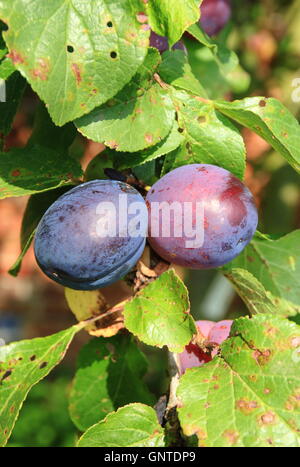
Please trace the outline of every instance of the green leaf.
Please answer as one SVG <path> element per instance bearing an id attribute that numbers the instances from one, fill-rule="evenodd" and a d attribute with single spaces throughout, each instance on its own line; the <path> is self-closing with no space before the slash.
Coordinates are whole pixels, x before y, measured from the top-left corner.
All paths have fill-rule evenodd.
<path id="1" fill-rule="evenodd" d="M 33 131 L 28 144 L 31 145 L 38 145 L 52 149 L 62 154 L 66 154 L 69 147 L 73 142 L 76 136 L 77 132 L 76 128 L 73 123 L 68 123 L 61 127 L 56 126 L 51 119 L 46 107 L 41 103 L 36 110 Z"/>
<path id="2" fill-rule="evenodd" d="M 295 118 L 283 104 L 274 98 L 254 97 L 244 99 L 231 102 L 221 101 L 216 101 L 215 106 L 219 111 L 255 132 L 264 139 L 289 162 L 296 171 L 300 172 L 300 149 L 299 145 L 300 131 L 300 127 L 298 122 Z"/>
<path id="3" fill-rule="evenodd" d="M 300 306 L 300 230 L 297 230 L 277 240 L 263 239 L 256 236 L 241 254 L 240 256 L 223 268 L 223 271 L 229 271 L 233 268 L 241 268 L 250 272 L 262 284 L 264 288 L 275 296 L 286 300 L 296 305 Z"/>
<path id="4" fill-rule="evenodd" d="M 242 179 L 244 174 L 245 166 L 245 148 L 243 140 L 238 130 L 221 114 L 215 111 L 212 102 L 191 96 L 182 91 L 175 91 L 173 94 L 173 100 L 177 110 L 178 122 L 184 142 L 181 146 L 167 156 L 164 167 L 164 173 L 183 165 L 195 163 L 206 163 L 220 166 L 228 170 L 238 177 Z"/>
<path id="5" fill-rule="evenodd" d="M 16 148 L 7 153 L 0 153 L 0 200 L 7 197 L 27 195 L 52 189 L 71 183 L 71 179 L 80 177 L 82 173 L 80 166 L 75 160 L 69 157 L 64 157 L 50 149 L 36 145 L 23 148 Z"/>
<path id="6" fill-rule="evenodd" d="M 149 23 L 153 31 L 162 36 L 168 36 L 170 46 L 171 46 L 180 39 L 184 31 L 192 24 L 199 20 L 200 16 L 200 11 L 199 7 L 203 0 L 176 0 L 176 2 L 171 2 L 168 0 L 153 0 L 144 2 L 146 5 L 146 10 L 149 17 Z"/>
<path id="7" fill-rule="evenodd" d="M 0 63 L 0 79 L 7 80 L 16 70 L 10 58 L 4 58 Z M 26 83 L 25 79 L 24 82 L 25 83 Z"/>
<path id="8" fill-rule="evenodd" d="M 206 91 L 205 91 L 200 82 L 195 76 L 192 71 L 191 67 L 186 56 L 182 50 L 178 50 L 164 52 L 162 56 L 163 60 L 159 67 L 158 72 L 163 81 L 177 88 L 185 90 L 195 95 L 202 97 L 207 97 Z"/>
<path id="9" fill-rule="evenodd" d="M 239 62 L 237 55 L 233 51 L 228 49 L 223 45 L 212 39 L 202 30 L 200 24 L 195 24 L 189 27 L 188 32 L 196 39 L 205 46 L 210 49 L 217 63 L 222 71 L 225 75 L 234 70 L 238 66 Z"/>
<path id="10" fill-rule="evenodd" d="M 8 50 L 6 46 L 5 42 L 3 38 L 3 32 L 5 31 L 6 27 L 4 23 L 0 20 L 0 79 L 6 80 L 9 76 L 15 72 L 16 70 L 10 58 L 6 57 Z"/>
<path id="11" fill-rule="evenodd" d="M 129 331 L 135 335 L 143 342 L 150 345 L 161 347 L 167 345 L 172 352 L 181 352 L 190 341 L 196 330 L 193 318 L 189 313 L 189 306 L 188 293 L 186 287 L 173 270 L 169 270 L 161 275 L 160 277 L 143 289 L 126 305 L 124 310 L 125 326 Z"/>
<path id="12" fill-rule="evenodd" d="M 137 15 L 141 7 L 140 0 L 98 0 L 91 2 L 56 0 L 49 2 L 40 2 L 40 0 L 0 0 L 0 16 L 10 28 L 3 34 L 10 52 L 10 56 L 16 67 L 23 74 L 40 97 L 47 105 L 51 116 L 56 124 L 61 125 L 85 114 L 114 96 L 133 76 L 144 59 L 147 50 L 149 31 L 145 30 L 138 20 Z"/>
<path id="13" fill-rule="evenodd" d="M 7 80 L 5 75 L 1 76 L 1 71 L 0 74 L 0 79 L 6 79 L 5 85 L 6 102 L 0 102 L 0 133 L 6 135 L 10 132 L 13 121 L 21 100 L 26 86 L 26 82 L 19 72 L 15 72 L 8 77 Z"/>
<path id="14" fill-rule="evenodd" d="M 108 413 L 122 406 L 134 401 L 151 405 L 155 404 L 154 397 L 149 391 L 142 379 L 147 370 L 147 362 L 145 356 L 138 348 L 129 335 L 118 335 L 111 338 L 95 338 L 81 349 L 78 360 L 77 369 L 70 396 L 70 413 L 73 421 L 79 430 L 84 431 L 89 427 L 103 419 Z"/>
<path id="15" fill-rule="evenodd" d="M 20 270 L 23 259 L 31 244 L 34 237 L 35 231 L 38 224 L 43 215 L 48 208 L 56 199 L 67 191 L 72 188 L 72 186 L 68 186 L 32 195 L 29 199 L 23 217 L 21 231 L 21 253 L 8 272 L 13 276 L 17 276 Z"/>
<path id="16" fill-rule="evenodd" d="M 82 325 L 77 325 L 70 328 L 47 337 L 21 341 L 0 347 L 0 446 L 4 446 L 10 435 L 24 401 L 31 387 L 37 383 L 49 373 L 62 359 L 75 334 L 82 328 Z"/>
<path id="17" fill-rule="evenodd" d="M 116 153 L 116 152 L 107 148 L 91 160 L 86 169 L 84 175 L 84 181 L 88 181 L 96 179 L 106 179 L 108 178 L 104 172 L 104 169 L 109 168 L 113 168 L 114 166 L 113 159 Z"/>
<path id="18" fill-rule="evenodd" d="M 109 102 L 85 116 L 75 122 L 80 132 L 85 136 L 97 142 L 103 142 L 107 146 L 117 150 L 134 152 L 158 144 L 170 131 L 174 121 L 175 111 L 167 91 L 154 78 L 155 71 L 161 59 L 157 50 L 150 48 L 145 61 L 129 84 Z"/>
<path id="19" fill-rule="evenodd" d="M 156 162 L 155 160 L 150 160 L 150 161 L 134 167 L 132 169 L 133 174 L 137 177 L 137 179 L 149 187 L 153 185 L 158 179 L 157 173 Z"/>
<path id="20" fill-rule="evenodd" d="M 188 370 L 180 381 L 177 394 L 180 401 L 178 410 L 180 422 L 185 434 L 189 436 L 196 434 L 199 441 L 199 446 L 216 447 L 269 447 L 300 447 L 299 425 L 300 421 L 299 399 L 300 395 L 299 356 L 300 338 L 300 327 L 290 321 L 268 315 L 258 315 L 251 319 L 242 318 L 235 321 L 231 330 L 231 337 L 222 344 L 220 356 L 216 357 L 209 363 L 201 367 Z"/>
<path id="21" fill-rule="evenodd" d="M 20 253 L 18 257 L 15 262 L 8 271 L 12 276 L 17 277 L 20 271 L 23 259 L 29 249 L 34 238 L 35 233 L 36 229 L 34 229 L 29 236 L 27 241 L 22 248 Z"/>
<path id="22" fill-rule="evenodd" d="M 5 31 L 5 24 L 0 19 L 0 59 L 4 57 L 7 52 L 7 50 L 5 42 L 3 38 L 3 31 Z"/>
<path id="23" fill-rule="evenodd" d="M 78 447 L 164 447 L 164 435 L 162 427 L 159 425 L 155 411 L 151 407 L 138 403 L 135 404 L 131 404 L 121 408 L 117 411 L 110 414 L 104 420 L 88 429 L 79 440 Z"/>
<path id="24" fill-rule="evenodd" d="M 160 143 L 145 150 L 138 152 L 133 153 L 123 152 L 114 152 L 114 167 L 118 169 L 123 169 L 130 168 L 147 163 L 156 159 L 176 149 L 184 140 L 179 131 L 178 122 L 174 120 L 173 126 L 170 132 L 166 138 Z"/>
<path id="25" fill-rule="evenodd" d="M 281 298 L 273 296 L 270 292 L 266 291 L 262 284 L 247 270 L 238 268 L 233 268 L 224 275 L 231 281 L 237 292 L 245 303 L 251 314 L 266 313 L 283 316 L 282 317 L 294 316 L 300 313 L 300 306 L 297 306 L 290 302 Z"/>

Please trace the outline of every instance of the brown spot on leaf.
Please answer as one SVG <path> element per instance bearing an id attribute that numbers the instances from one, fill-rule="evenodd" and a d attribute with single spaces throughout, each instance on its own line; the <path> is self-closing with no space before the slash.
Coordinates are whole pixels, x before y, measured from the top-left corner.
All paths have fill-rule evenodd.
<path id="1" fill-rule="evenodd" d="M 296 389 L 294 393 L 290 395 L 285 405 L 285 408 L 288 410 L 293 410 L 293 411 L 300 408 L 300 388 L 298 389 Z"/>
<path id="2" fill-rule="evenodd" d="M 226 438 L 229 444 L 232 445 L 236 444 L 239 438 L 239 435 L 237 431 L 233 430 L 227 430 L 223 433 L 223 437 Z"/>
<path id="3" fill-rule="evenodd" d="M 36 355 L 32 355 L 30 358 L 31 361 L 34 361 L 36 359 Z"/>
<path id="4" fill-rule="evenodd" d="M 206 117 L 204 116 L 199 116 L 197 120 L 199 122 L 197 123 L 203 124 L 201 123 L 206 123 Z"/>
<path id="5" fill-rule="evenodd" d="M 21 64 L 25 61 L 21 54 L 19 53 L 15 50 L 11 50 L 11 51 L 8 55 L 7 53 L 7 57 L 11 59 L 14 64 Z"/>
<path id="6" fill-rule="evenodd" d="M 38 78 L 42 80 L 42 81 L 46 81 L 48 79 L 48 75 L 50 70 L 49 60 L 47 59 L 41 58 L 37 60 L 38 66 L 31 71 L 33 78 Z"/>
<path id="7" fill-rule="evenodd" d="M 276 414 L 274 412 L 270 411 L 262 415 L 259 420 L 261 424 L 265 425 L 274 424 L 274 423 L 276 419 Z"/>
<path id="8" fill-rule="evenodd" d="M 108 146 L 112 149 L 117 149 L 119 147 L 119 143 L 117 141 L 113 140 L 111 141 L 107 141 L 106 144 Z"/>
<path id="9" fill-rule="evenodd" d="M 151 104 L 156 105 L 157 104 L 157 100 L 156 100 L 155 96 L 151 95 L 150 96 L 149 100 Z"/>
<path id="10" fill-rule="evenodd" d="M 145 136 L 145 141 L 150 144 L 153 142 L 153 135 L 149 133 L 146 133 Z"/>
<path id="11" fill-rule="evenodd" d="M 249 375 L 249 378 L 250 380 L 255 382 L 256 380 L 257 382 L 257 375 L 253 374 L 254 375 Z"/>
<path id="12" fill-rule="evenodd" d="M 20 176 L 21 173 L 19 169 L 14 169 L 16 170 L 13 170 L 11 174 L 13 177 L 17 177 Z"/>
<path id="13" fill-rule="evenodd" d="M 246 399 L 241 399 L 236 402 L 236 408 L 242 412 L 243 413 L 247 415 L 249 414 L 259 407 L 259 403 L 258 405 L 257 401 L 250 401 Z"/>
<path id="14" fill-rule="evenodd" d="M 265 107 L 267 104 L 268 103 L 264 100 L 262 100 L 259 102 L 259 106 L 261 107 Z"/>
<path id="15" fill-rule="evenodd" d="M 42 362 L 39 366 L 40 369 L 42 369 L 46 367 L 48 363 L 49 362 Z"/>
<path id="16" fill-rule="evenodd" d="M 199 440 L 203 440 L 207 439 L 207 434 L 205 430 L 201 428 L 199 428 L 198 430 L 197 428 L 196 434 Z"/>
<path id="17" fill-rule="evenodd" d="M 264 331 L 264 334 L 268 336 L 274 336 L 278 333 L 278 329 L 277 328 L 273 326 L 269 326 L 267 325 Z"/>
<path id="18" fill-rule="evenodd" d="M 77 85 L 79 86 L 81 84 L 82 80 L 82 78 L 80 68 L 78 64 L 74 63 L 72 63 L 71 67 L 72 71 L 75 76 Z"/>
<path id="19" fill-rule="evenodd" d="M 252 353 L 253 357 L 259 365 L 262 365 L 267 364 L 270 359 L 271 355 L 271 350 L 267 349 L 263 351 L 257 349 Z"/>

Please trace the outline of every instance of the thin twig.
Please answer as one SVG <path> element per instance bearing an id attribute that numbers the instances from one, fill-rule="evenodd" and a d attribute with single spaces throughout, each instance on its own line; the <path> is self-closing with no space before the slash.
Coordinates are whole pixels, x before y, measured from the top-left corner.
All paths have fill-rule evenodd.
<path id="1" fill-rule="evenodd" d="M 82 325 L 82 327 L 85 327 L 97 321 L 105 318 L 117 312 L 122 311 L 123 311 L 125 304 L 130 300 L 128 299 L 127 299 L 106 312 L 102 314 L 97 316 L 80 322 L 79 325 Z"/>
<path id="2" fill-rule="evenodd" d="M 180 365 L 179 358 L 178 354 L 173 353 L 169 352 L 168 358 L 169 362 L 169 372 L 171 380 L 170 383 L 169 398 L 167 406 L 167 412 L 176 407 L 177 407 L 178 403 L 177 395 L 176 395 L 179 382 L 180 374 Z"/>
<path id="3" fill-rule="evenodd" d="M 179 358 L 178 354 L 176 354 L 169 352 L 169 371 L 171 379 L 170 383 L 169 396 L 166 410 L 165 415 L 165 427 L 169 445 L 175 447 L 181 446 L 180 447 L 184 446 L 184 440 L 182 436 L 181 428 L 180 423 L 178 417 L 177 408 L 179 402 L 177 396 L 177 389 L 179 384 L 180 372 L 180 365 Z"/>

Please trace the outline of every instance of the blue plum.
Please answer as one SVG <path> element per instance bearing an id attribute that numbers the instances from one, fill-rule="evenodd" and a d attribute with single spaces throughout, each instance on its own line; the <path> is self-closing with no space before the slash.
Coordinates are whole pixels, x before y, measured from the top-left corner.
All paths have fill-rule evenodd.
<path id="1" fill-rule="evenodd" d="M 220 32 L 229 20 L 231 16 L 231 7 L 230 0 L 203 0 L 203 1 L 200 7 L 201 12 L 200 23 L 203 29 L 207 34 L 211 36 L 215 35 Z"/>
<path id="2" fill-rule="evenodd" d="M 217 166 L 206 164 L 193 164 L 180 167 L 168 173 L 153 185 L 146 198 L 149 214 L 149 241 L 153 249 L 163 258 L 169 262 L 193 269 L 207 269 L 221 266 L 229 262 L 239 255 L 254 235 L 258 220 L 258 215 L 253 196 L 243 183 L 226 170 Z"/>
<path id="3" fill-rule="evenodd" d="M 147 209 L 143 197 L 131 186 L 123 182 L 107 180 L 94 180 L 80 185 L 72 189 L 56 200 L 45 213 L 38 226 L 35 237 L 34 248 L 36 259 L 43 272 L 49 277 L 62 285 L 79 290 L 91 290 L 106 286 L 118 280 L 131 270 L 142 254 L 145 246 L 148 222 Z"/>

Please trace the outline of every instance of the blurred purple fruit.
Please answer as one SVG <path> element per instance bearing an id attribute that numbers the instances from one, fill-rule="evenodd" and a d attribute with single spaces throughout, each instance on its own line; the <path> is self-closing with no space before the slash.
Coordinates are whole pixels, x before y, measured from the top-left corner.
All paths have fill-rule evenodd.
<path id="1" fill-rule="evenodd" d="M 210 36 L 216 35 L 219 31 L 220 32 L 229 20 L 231 16 L 231 7 L 230 0 L 203 0 L 200 8 L 201 12 L 200 24 L 204 31 Z"/>
<path id="2" fill-rule="evenodd" d="M 157 49 L 160 53 L 162 53 L 168 50 L 169 50 L 169 46 L 167 37 L 161 36 L 152 31 L 151 30 L 150 41 L 150 46 Z M 172 50 L 181 50 L 186 54 L 187 54 L 187 50 L 183 42 L 181 41 L 177 41 L 172 48 Z"/>

